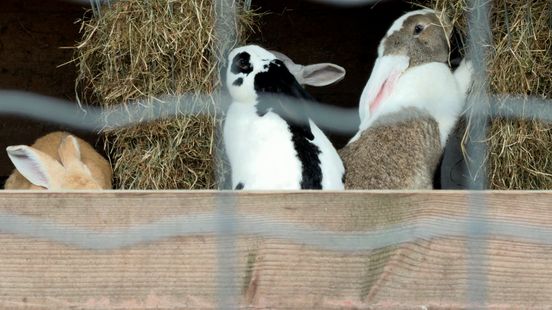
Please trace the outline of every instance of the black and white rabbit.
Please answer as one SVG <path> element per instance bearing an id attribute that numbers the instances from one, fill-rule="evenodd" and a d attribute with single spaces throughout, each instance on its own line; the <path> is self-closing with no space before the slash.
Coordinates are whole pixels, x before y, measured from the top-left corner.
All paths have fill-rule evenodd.
<path id="1" fill-rule="evenodd" d="M 234 49 L 229 55 L 226 73 L 226 86 L 233 101 L 227 112 L 224 127 L 224 142 L 232 172 L 232 184 L 235 189 L 293 190 L 298 189 L 328 189 L 339 190 L 343 189 L 344 166 L 334 147 L 325 135 L 307 115 L 303 102 L 314 100 L 300 85 L 281 60 L 260 46 L 250 45 Z"/>

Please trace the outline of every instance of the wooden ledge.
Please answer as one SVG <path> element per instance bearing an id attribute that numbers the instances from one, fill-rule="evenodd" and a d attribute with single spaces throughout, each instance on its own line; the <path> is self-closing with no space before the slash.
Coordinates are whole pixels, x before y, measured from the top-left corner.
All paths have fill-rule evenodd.
<path id="1" fill-rule="evenodd" d="M 224 296 L 236 296 L 236 302 L 246 308 L 351 308 L 464 308 L 475 304 L 498 308 L 542 308 L 552 305 L 552 192 L 478 192 L 450 191 L 416 192 L 401 191 L 305 192 L 261 192 L 165 191 L 50 192 L 4 191 L 0 193 L 0 308 L 163 309 L 217 308 L 225 305 Z M 481 292 L 478 300 L 473 299 L 474 290 Z"/>

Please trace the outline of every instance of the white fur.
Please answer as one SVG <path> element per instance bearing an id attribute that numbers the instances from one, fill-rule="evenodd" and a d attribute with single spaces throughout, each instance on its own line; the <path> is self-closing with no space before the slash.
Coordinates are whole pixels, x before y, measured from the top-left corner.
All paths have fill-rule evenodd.
<path id="1" fill-rule="evenodd" d="M 234 189 L 241 181 L 247 190 L 254 189 L 274 189 L 292 190 L 301 188 L 302 172 L 302 165 L 294 146 L 288 123 L 277 114 L 270 111 L 260 118 L 257 113 L 255 105 L 258 99 L 254 86 L 254 78 L 257 73 L 265 71 L 264 65 L 275 59 L 274 55 L 257 46 L 245 46 L 232 51 L 229 57 L 230 62 L 239 53 L 245 51 L 251 55 L 250 61 L 253 65 L 253 70 L 249 75 L 232 73 L 229 67 L 227 74 L 227 85 L 233 99 L 226 116 L 223 133 L 225 146 L 232 170 L 232 181 Z M 313 122 L 309 120 L 310 127 L 314 137 L 313 143 L 321 150 L 319 156 L 322 175 L 322 189 L 344 189 L 342 178 L 344 171 L 344 167 L 336 150 L 324 134 Z M 244 79 L 243 85 L 238 86 L 232 85 L 235 80 L 240 77 Z"/>
<path id="2" fill-rule="evenodd" d="M 262 117 L 257 116 L 255 107 L 237 103 L 231 105 L 228 111 L 224 128 L 224 140 L 228 156 L 232 169 L 232 180 L 233 188 L 242 182 L 246 189 L 285 189 L 289 190 L 300 189 L 300 184 L 302 177 L 302 167 L 291 139 L 292 135 L 288 128 L 288 124 L 275 113 L 270 112 Z M 331 143 L 321 130 L 310 120 L 311 129 L 315 138 L 313 142 L 321 151 L 320 158 L 322 174 L 322 189 L 328 189 L 341 190 L 345 188 L 341 180 L 344 173 L 344 167 L 337 152 Z"/>
<path id="3" fill-rule="evenodd" d="M 369 118 L 364 127 L 369 128 L 373 123 L 380 116 L 398 111 L 406 107 L 415 107 L 426 110 L 439 124 L 441 146 L 444 146 L 448 137 L 456 122 L 458 117 L 463 109 L 465 97 L 460 88 L 454 76 L 447 65 L 442 63 L 432 62 L 410 68 L 401 76 L 390 96 L 382 102 L 378 109 Z"/>
<path id="4" fill-rule="evenodd" d="M 235 188 L 241 181 L 247 189 L 300 189 L 300 182 L 302 178 L 302 169 L 291 139 L 292 135 L 288 128 L 288 124 L 275 113 L 269 112 L 263 117 L 259 117 L 256 113 L 256 108 L 252 105 L 247 105 L 235 102 L 229 107 L 224 127 L 224 140 L 232 171 L 232 183 Z"/>
<path id="5" fill-rule="evenodd" d="M 463 59 L 458 67 L 454 72 L 454 76 L 458 84 L 460 91 L 464 94 L 468 93 L 473 83 L 473 66 L 471 61 Z"/>

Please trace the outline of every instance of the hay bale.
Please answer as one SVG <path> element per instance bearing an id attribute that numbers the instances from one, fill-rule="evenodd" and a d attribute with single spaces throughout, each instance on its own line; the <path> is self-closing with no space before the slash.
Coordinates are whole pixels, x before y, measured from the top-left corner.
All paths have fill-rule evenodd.
<path id="1" fill-rule="evenodd" d="M 222 60 L 222 51 L 216 47 L 221 40 L 228 33 L 215 33 L 215 1 L 193 0 L 120 0 L 101 8 L 100 13 L 82 22 L 83 39 L 76 48 L 76 60 L 78 68 L 77 88 L 80 101 L 87 104 L 98 104 L 107 109 L 139 100 L 149 106 L 161 96 L 188 93 L 212 93 L 219 84 L 218 67 Z M 215 153 L 220 146 L 216 142 L 216 128 L 221 120 L 212 113 L 177 117 L 120 129 L 106 130 L 104 134 L 106 151 L 114 167 L 115 187 L 125 189 L 208 189 L 218 187 L 214 169 L 221 169 L 215 162 Z M 235 2 L 238 7 L 238 18 L 232 26 L 242 41 L 254 24 L 255 13 L 242 8 L 240 2 Z M 211 112 L 218 108 L 213 100 Z"/>
<path id="2" fill-rule="evenodd" d="M 527 1 L 523 0 L 492 0 L 490 25 L 492 30 L 493 42 L 488 60 L 489 88 L 492 93 L 502 96 L 512 95 L 533 96 L 552 99 L 552 2 L 548 0 Z M 493 189 L 552 189 L 552 125 L 530 120 L 516 120 L 494 119 L 491 124 L 487 143 L 489 147 L 487 158 L 489 187 Z M 445 12 L 455 26 L 466 34 L 468 0 L 428 0 L 421 3 Z"/>

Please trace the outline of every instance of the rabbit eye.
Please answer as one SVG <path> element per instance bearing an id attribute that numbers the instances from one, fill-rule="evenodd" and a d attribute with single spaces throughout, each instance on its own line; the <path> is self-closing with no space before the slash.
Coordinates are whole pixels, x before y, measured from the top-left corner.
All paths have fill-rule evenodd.
<path id="1" fill-rule="evenodd" d="M 232 63 L 231 72 L 235 73 L 233 74 L 245 73 L 246 75 L 252 72 L 253 70 L 252 66 L 250 62 L 250 56 L 247 52 L 243 52 L 237 55 L 236 55 Z"/>
<path id="2" fill-rule="evenodd" d="M 240 60 L 239 58 L 238 66 L 240 69 L 245 71 L 249 68 L 250 64 L 249 61 L 246 60 L 242 58 Z"/>
<path id="3" fill-rule="evenodd" d="M 414 29 L 414 35 L 419 35 L 424 29 L 425 28 L 424 25 L 420 24 L 417 24 Z"/>

